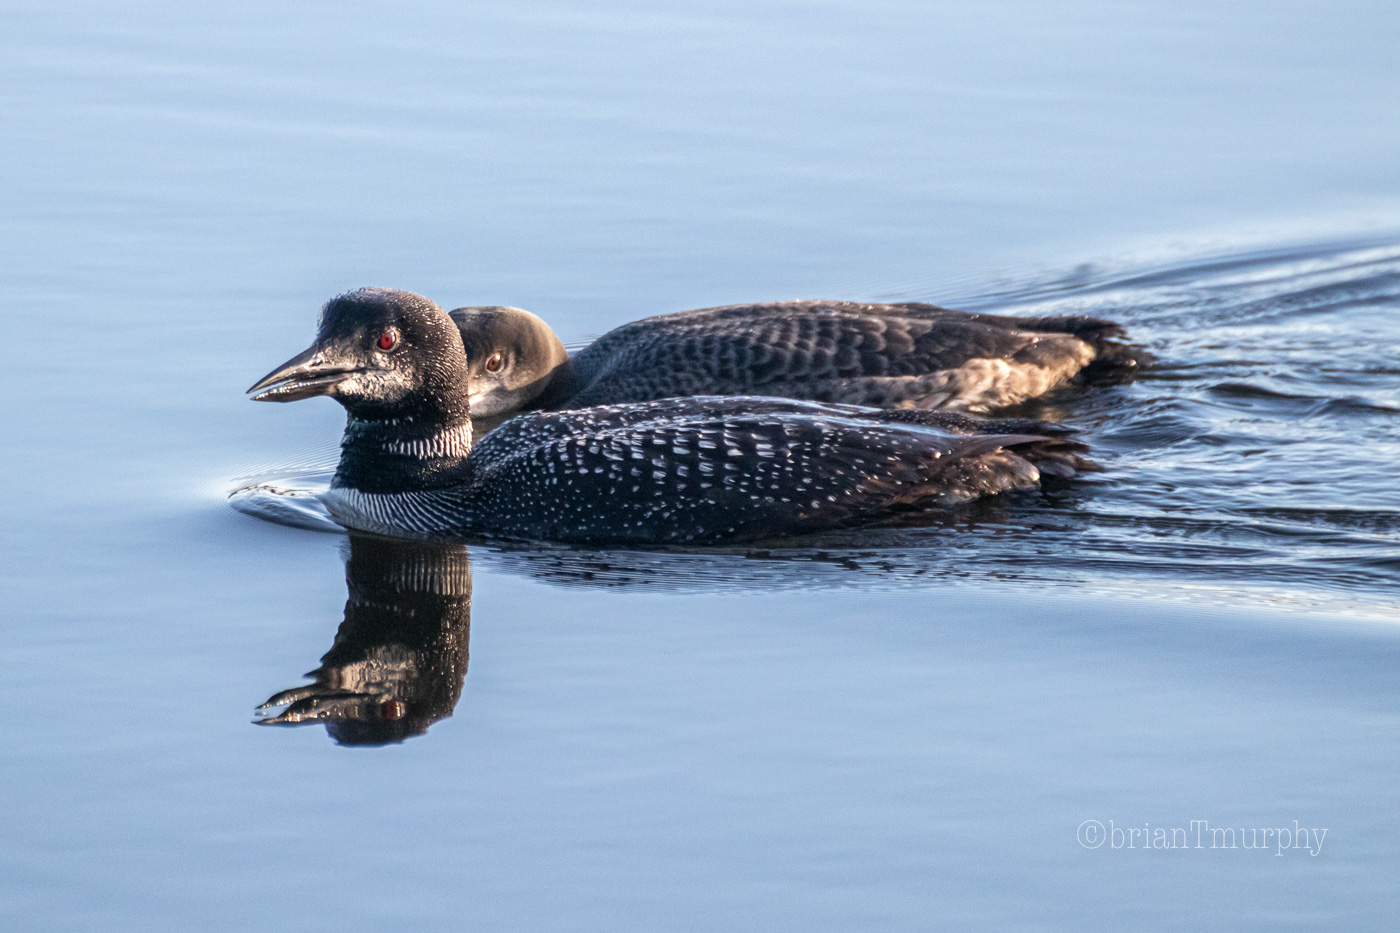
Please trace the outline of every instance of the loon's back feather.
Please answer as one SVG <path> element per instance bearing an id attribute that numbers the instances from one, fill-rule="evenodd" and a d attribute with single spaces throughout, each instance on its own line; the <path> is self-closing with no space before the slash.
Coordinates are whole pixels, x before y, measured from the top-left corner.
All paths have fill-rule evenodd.
<path id="1" fill-rule="evenodd" d="M 881 304 L 806 300 L 715 307 L 655 316 L 625 324 L 601 336 L 564 363 L 557 359 L 529 374 L 543 387 L 533 407 L 573 408 L 692 395 L 764 395 L 886 407 L 941 408 L 976 411 L 1015 404 L 1101 371 L 1132 369 L 1140 353 L 1112 339 L 1123 335 L 1119 324 L 1090 317 L 1014 317 L 962 312 L 922 303 Z M 510 332 L 511 322 L 532 347 L 543 345 L 542 320 L 518 309 L 462 308 L 453 312 L 470 352 L 485 350 L 482 331 Z M 478 371 L 475 404 L 484 411 L 525 404 L 522 392 L 492 388 L 489 374 Z M 519 352 L 523 368 L 540 351 Z"/>
<path id="2" fill-rule="evenodd" d="M 443 503 L 464 516 L 455 533 L 599 543 L 658 544 L 779 537 L 870 522 L 912 510 L 952 505 L 990 494 L 1037 486 L 1041 461 L 1057 476 L 1092 467 L 1079 457 L 1085 446 L 1053 434 L 961 435 L 947 433 L 938 419 L 916 420 L 922 412 L 890 412 L 771 399 L 703 397 L 518 416 L 481 440 L 471 455 L 472 479 L 459 489 L 443 491 Z"/>

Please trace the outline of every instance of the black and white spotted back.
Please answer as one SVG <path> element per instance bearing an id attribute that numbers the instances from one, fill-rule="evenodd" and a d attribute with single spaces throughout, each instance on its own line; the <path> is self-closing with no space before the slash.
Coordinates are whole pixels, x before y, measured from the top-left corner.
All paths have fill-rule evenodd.
<path id="1" fill-rule="evenodd" d="M 458 531 L 552 540 L 654 544 L 777 537 L 855 524 L 916 509 L 950 505 L 993 493 L 1036 486 L 1041 473 L 1032 460 L 1057 458 L 1082 467 L 1082 445 L 1045 435 L 954 435 L 930 423 L 909 420 L 910 415 L 771 399 L 695 398 L 519 416 L 481 440 L 471 456 L 471 479 L 459 488 L 442 492 L 441 503 L 464 515 Z M 1016 450 L 1044 448 L 1027 455 Z"/>

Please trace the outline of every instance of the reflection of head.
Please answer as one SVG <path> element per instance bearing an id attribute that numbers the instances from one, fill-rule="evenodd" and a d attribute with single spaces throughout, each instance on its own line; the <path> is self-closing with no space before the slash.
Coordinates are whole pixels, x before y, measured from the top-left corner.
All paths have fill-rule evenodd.
<path id="1" fill-rule="evenodd" d="M 276 694 L 258 709 L 287 705 L 283 713 L 254 721 L 263 725 L 290 725 L 320 722 L 340 745 L 371 745 L 395 742 L 426 732 L 432 723 L 451 714 L 461 694 L 468 661 L 471 579 L 467 550 L 460 545 L 407 541 L 360 535 L 351 537 L 346 569 L 349 593 L 344 620 L 319 667 L 308 673 L 316 682 Z"/>

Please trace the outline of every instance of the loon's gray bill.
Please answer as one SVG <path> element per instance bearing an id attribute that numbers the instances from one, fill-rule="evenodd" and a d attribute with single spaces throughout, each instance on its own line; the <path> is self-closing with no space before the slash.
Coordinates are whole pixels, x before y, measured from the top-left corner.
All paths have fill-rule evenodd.
<path id="1" fill-rule="evenodd" d="M 256 393 L 251 400 L 287 402 L 328 394 L 334 387 L 358 370 L 341 366 L 336 366 L 318 358 L 322 347 L 314 345 L 277 368 L 256 383 L 247 392 Z"/>

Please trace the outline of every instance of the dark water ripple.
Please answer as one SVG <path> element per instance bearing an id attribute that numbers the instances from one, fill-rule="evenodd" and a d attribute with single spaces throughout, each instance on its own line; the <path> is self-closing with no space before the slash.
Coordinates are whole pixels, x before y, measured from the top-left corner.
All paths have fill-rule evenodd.
<path id="1" fill-rule="evenodd" d="M 1015 411 L 1082 427 L 1106 470 L 1104 475 L 1040 494 L 976 504 L 923 527 L 840 533 L 775 547 L 655 552 L 485 545 L 473 549 L 487 564 L 563 584 L 697 588 L 903 584 L 926 580 L 1010 580 L 1069 585 L 1205 587 L 1225 598 L 1286 598 L 1391 608 L 1400 584 L 1400 488 L 1394 478 L 1400 440 L 1400 244 L 1394 242 L 1258 252 L 1115 276 L 1082 266 L 1072 277 L 963 305 L 1020 314 L 1093 314 L 1120 320 L 1159 360 L 1130 384 L 1071 391 Z M 236 494 L 236 506 L 257 516 L 307 527 L 327 527 L 312 498 L 292 498 L 264 489 Z M 307 485 L 282 473 L 281 491 Z"/>

